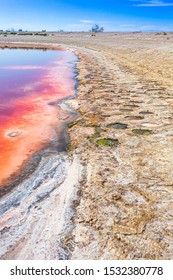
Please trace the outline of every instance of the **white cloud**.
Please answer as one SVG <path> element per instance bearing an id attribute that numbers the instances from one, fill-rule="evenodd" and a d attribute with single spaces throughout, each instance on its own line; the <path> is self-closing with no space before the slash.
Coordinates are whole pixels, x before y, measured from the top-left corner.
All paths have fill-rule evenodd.
<path id="1" fill-rule="evenodd" d="M 132 0 L 132 1 L 137 2 L 141 2 L 143 3 L 136 4 L 133 6 L 144 7 L 164 7 L 173 6 L 173 3 L 163 2 L 165 1 L 150 0 L 146 1 L 138 0 L 140 1 L 136 0 Z"/>
<path id="2" fill-rule="evenodd" d="M 86 24 L 90 24 L 95 22 L 92 20 L 79 20 L 79 22 Z"/>

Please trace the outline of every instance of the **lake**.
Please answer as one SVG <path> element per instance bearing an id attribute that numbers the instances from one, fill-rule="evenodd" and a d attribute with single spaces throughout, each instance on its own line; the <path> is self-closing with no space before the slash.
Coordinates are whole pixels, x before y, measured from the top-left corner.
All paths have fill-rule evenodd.
<path id="1" fill-rule="evenodd" d="M 62 110 L 59 105 L 62 99 L 69 98 L 75 94 L 75 63 L 77 59 L 73 53 L 65 50 L 47 50 L 11 49 L 0 49 L 0 186 L 2 186 L 7 179 L 17 175 L 21 167 L 32 155 L 53 142 L 58 143 L 58 136 L 62 129 L 63 123 L 68 120 L 69 115 L 62 112 Z M 65 143 L 59 143 L 60 150 Z"/>

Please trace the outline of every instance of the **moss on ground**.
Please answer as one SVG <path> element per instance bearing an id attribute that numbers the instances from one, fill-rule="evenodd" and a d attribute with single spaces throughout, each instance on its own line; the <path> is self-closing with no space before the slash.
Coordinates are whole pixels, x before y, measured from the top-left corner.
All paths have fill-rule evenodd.
<path id="1" fill-rule="evenodd" d="M 134 129 L 131 131 L 135 134 L 140 135 L 149 135 L 153 133 L 152 130 L 142 129 Z"/>
<path id="2" fill-rule="evenodd" d="M 100 145 L 107 146 L 112 146 L 120 144 L 118 140 L 119 139 L 105 138 L 103 139 L 96 140 L 98 141 L 96 142 Z"/>

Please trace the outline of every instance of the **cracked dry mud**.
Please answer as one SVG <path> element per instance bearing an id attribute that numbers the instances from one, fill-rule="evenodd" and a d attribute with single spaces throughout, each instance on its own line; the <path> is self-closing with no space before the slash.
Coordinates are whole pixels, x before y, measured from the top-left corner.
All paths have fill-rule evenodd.
<path id="1" fill-rule="evenodd" d="M 170 33 L 170 42 L 163 37 L 155 39 L 154 34 L 132 34 L 116 35 L 112 34 L 98 35 L 93 38 L 87 34 L 78 34 L 68 35 L 55 35 L 50 43 L 69 45 L 77 54 L 79 58 L 77 66 L 79 73 L 78 78 L 78 97 L 67 102 L 81 114 L 75 122 L 70 124 L 68 131 L 70 137 L 69 158 L 77 160 L 81 173 L 75 185 L 78 195 L 71 201 L 76 212 L 71 219 L 72 228 L 69 234 L 63 237 L 62 245 L 69 258 L 74 259 L 173 259 L 173 177 L 172 173 L 173 157 L 173 66 L 173 54 L 171 50 L 173 43 L 173 35 Z"/>

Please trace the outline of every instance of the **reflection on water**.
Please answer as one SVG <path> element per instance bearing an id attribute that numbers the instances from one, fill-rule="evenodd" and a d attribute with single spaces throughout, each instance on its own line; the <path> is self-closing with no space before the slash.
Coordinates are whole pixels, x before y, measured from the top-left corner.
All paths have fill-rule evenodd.
<path id="1" fill-rule="evenodd" d="M 59 99 L 65 98 L 74 94 L 74 88 L 75 84 L 74 75 L 74 62 L 76 59 L 75 55 L 66 51 L 55 51 L 51 50 L 43 51 L 38 50 L 4 49 L 0 49 L 0 184 L 11 175 L 16 172 L 23 162 L 30 155 L 42 148 L 48 142 L 56 138 L 61 126 L 61 122 L 57 117 L 61 109 L 57 106 L 51 106 Z"/>

